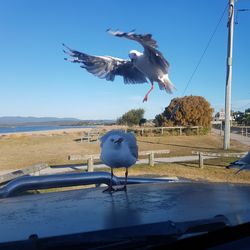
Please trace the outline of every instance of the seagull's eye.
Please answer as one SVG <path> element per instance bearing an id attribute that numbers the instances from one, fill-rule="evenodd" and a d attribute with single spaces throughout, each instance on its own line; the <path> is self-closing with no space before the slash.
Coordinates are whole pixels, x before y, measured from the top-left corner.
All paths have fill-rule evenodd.
<path id="1" fill-rule="evenodd" d="M 110 139 L 111 142 L 115 142 L 114 141 L 113 137 L 112 139 Z"/>
<path id="2" fill-rule="evenodd" d="M 134 52 L 133 55 L 135 58 L 137 56 Z"/>

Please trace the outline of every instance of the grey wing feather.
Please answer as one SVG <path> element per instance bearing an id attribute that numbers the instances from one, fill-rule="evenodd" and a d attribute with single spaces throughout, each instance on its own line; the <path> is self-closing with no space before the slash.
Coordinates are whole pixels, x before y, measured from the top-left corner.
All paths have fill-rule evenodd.
<path id="1" fill-rule="evenodd" d="M 231 163 L 230 164 L 230 165 L 226 167 L 229 168 L 237 168 L 239 167 L 239 169 L 234 173 L 237 174 L 243 170 L 248 169 L 250 169 L 250 150 L 245 156 L 238 160 Z"/>
<path id="2" fill-rule="evenodd" d="M 132 154 L 137 160 L 138 158 L 138 147 L 136 142 L 136 138 L 134 134 L 130 132 L 125 134 L 126 136 L 127 141 Z"/>
<path id="3" fill-rule="evenodd" d="M 156 41 L 153 39 L 151 34 L 146 34 L 142 35 L 140 34 L 136 34 L 133 32 L 131 32 L 111 31 L 109 28 L 107 31 L 112 35 L 119 37 L 124 37 L 128 39 L 136 41 L 141 44 L 144 48 L 144 52 L 148 57 L 151 62 L 152 63 L 157 65 L 160 66 L 161 70 L 166 74 L 168 73 L 168 69 L 170 65 L 168 61 L 167 61 L 159 50 L 157 50 L 158 46 Z"/>
<path id="4" fill-rule="evenodd" d="M 114 74 L 121 75 L 119 76 L 123 76 L 125 84 L 126 83 L 143 83 L 147 82 L 146 76 L 142 73 L 135 67 L 131 61 L 126 61 L 122 66 L 118 67 L 114 70 Z"/>
<path id="5" fill-rule="evenodd" d="M 65 53 L 71 57 L 69 59 L 65 58 L 65 60 L 68 60 L 74 63 L 80 63 L 82 68 L 85 68 L 89 72 L 100 78 L 104 78 L 109 81 L 113 81 L 116 75 L 123 76 L 125 83 L 141 83 L 148 82 L 144 74 L 134 67 L 131 61 L 113 57 L 109 56 L 94 56 L 74 50 L 70 48 L 63 44 L 63 46 L 67 48 L 67 51 L 64 50 Z"/>
<path id="6" fill-rule="evenodd" d="M 250 169 L 250 165 L 247 166 L 243 165 L 240 169 L 235 172 L 235 174 L 237 174 L 243 170 L 248 169 Z"/>
<path id="7" fill-rule="evenodd" d="M 112 35 L 119 37 L 124 37 L 128 39 L 137 41 L 138 42 L 144 47 L 144 46 L 148 46 L 153 48 L 157 48 L 158 47 L 157 42 L 153 39 L 151 34 L 146 34 L 142 35 L 140 34 L 136 34 L 133 32 L 128 32 L 116 31 L 112 31 L 109 29 L 106 31 Z"/>
<path id="8" fill-rule="evenodd" d="M 247 154 L 242 158 L 239 160 L 232 163 L 232 165 L 237 166 L 241 166 L 241 168 L 237 171 L 234 173 L 237 174 L 241 171 L 245 169 L 250 169 L 250 152 L 249 150 L 248 154 Z"/>

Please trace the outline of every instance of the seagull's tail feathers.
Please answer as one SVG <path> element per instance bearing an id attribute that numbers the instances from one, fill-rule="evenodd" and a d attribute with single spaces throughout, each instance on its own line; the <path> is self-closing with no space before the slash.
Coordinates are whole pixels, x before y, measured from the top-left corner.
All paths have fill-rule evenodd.
<path id="1" fill-rule="evenodd" d="M 165 74 L 161 79 L 160 77 L 161 84 L 159 84 L 160 88 L 161 89 L 165 89 L 167 93 L 172 94 L 173 94 L 173 91 L 177 89 L 175 87 L 174 85 L 169 78 L 168 74 Z"/>

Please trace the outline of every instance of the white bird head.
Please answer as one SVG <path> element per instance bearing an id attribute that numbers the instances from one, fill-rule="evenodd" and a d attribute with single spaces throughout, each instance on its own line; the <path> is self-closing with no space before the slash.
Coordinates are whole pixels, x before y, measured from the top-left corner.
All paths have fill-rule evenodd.
<path id="1" fill-rule="evenodd" d="M 106 146 L 111 147 L 109 148 L 119 149 L 122 145 L 124 143 L 124 139 L 121 135 L 115 134 L 111 135 L 110 135 L 106 142 Z"/>
<path id="2" fill-rule="evenodd" d="M 129 132 L 129 133 L 124 132 L 121 130 L 113 130 L 106 133 L 106 134 L 101 137 L 101 146 L 102 150 L 108 149 L 110 148 L 114 149 L 129 148 L 131 151 L 133 155 L 135 155 L 136 159 L 138 156 L 138 149 L 136 141 L 136 138 L 133 133 Z"/>
<path id="3" fill-rule="evenodd" d="M 143 54 L 135 50 L 131 50 L 129 53 L 129 57 L 132 61 L 136 59 L 141 55 Z"/>

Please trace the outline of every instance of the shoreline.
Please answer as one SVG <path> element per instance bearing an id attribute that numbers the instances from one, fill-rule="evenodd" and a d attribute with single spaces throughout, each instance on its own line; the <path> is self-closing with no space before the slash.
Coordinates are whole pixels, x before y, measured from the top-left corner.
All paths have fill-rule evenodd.
<path id="1" fill-rule="evenodd" d="M 68 128 L 54 129 L 48 130 L 30 131 L 22 131 L 14 132 L 0 133 L 0 137 L 9 136 L 15 136 L 20 135 L 18 136 L 25 135 L 45 135 L 56 134 L 73 133 L 82 132 L 86 132 L 92 129 L 92 127 L 84 127 L 82 128 Z M 97 126 L 94 128 L 103 128 Z"/>
<path id="2" fill-rule="evenodd" d="M 86 127 L 78 128 L 80 127 L 74 128 L 75 127 L 69 128 L 64 128 L 47 130 L 31 131 L 22 131 L 14 132 L 0 133 L 0 138 L 2 137 L 29 136 L 37 136 L 41 135 L 46 136 L 44 135 L 50 136 L 55 134 L 59 135 L 60 134 L 65 134 L 82 133 L 90 131 L 91 129 L 108 130 L 117 129 L 121 129 L 121 126 L 113 125 L 96 125 L 92 127 Z"/>

